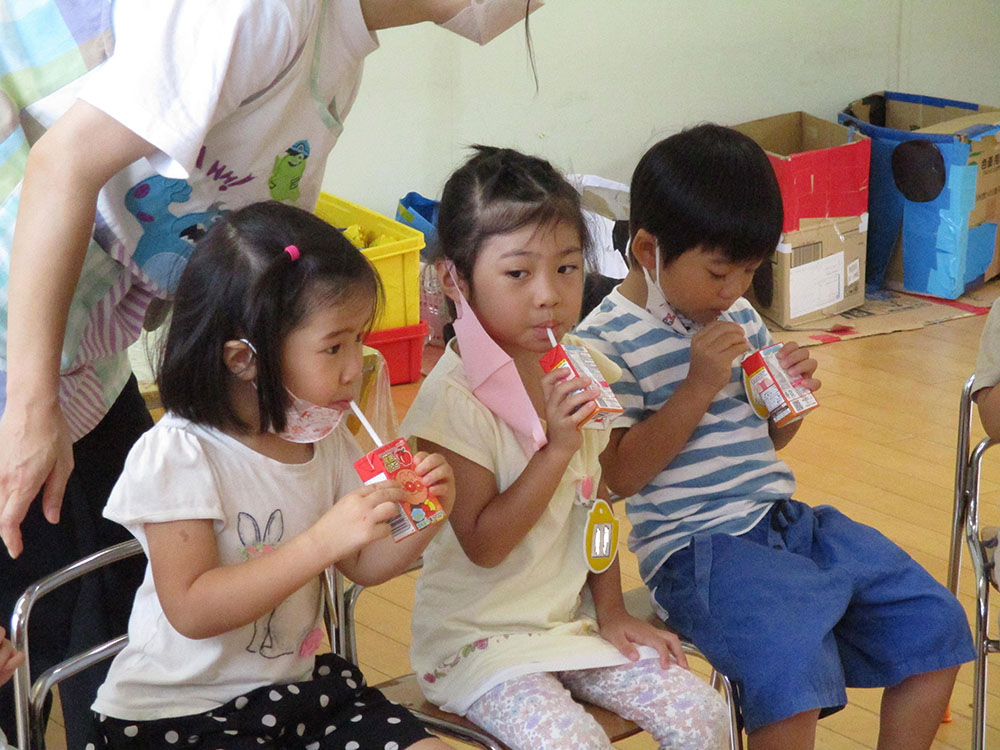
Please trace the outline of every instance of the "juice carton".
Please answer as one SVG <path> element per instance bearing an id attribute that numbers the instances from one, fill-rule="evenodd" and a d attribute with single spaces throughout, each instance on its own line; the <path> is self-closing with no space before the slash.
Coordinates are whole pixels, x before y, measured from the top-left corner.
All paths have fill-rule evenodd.
<path id="1" fill-rule="evenodd" d="M 569 377 L 590 377 L 600 388 L 600 394 L 592 404 L 592 410 L 581 426 L 586 428 L 605 429 L 609 426 L 614 416 L 624 411 L 587 349 L 577 345 L 559 345 L 551 329 L 547 332 L 553 348 L 540 359 L 543 371 L 547 373 L 557 368 L 564 368 L 570 371 Z"/>
<path id="2" fill-rule="evenodd" d="M 432 524 L 445 518 L 445 513 L 438 500 L 430 494 L 413 469 L 413 457 L 404 438 L 399 438 L 373 450 L 354 463 L 355 470 L 366 485 L 393 478 L 400 482 L 407 495 L 406 499 L 397 505 L 399 509 L 396 517 L 389 522 L 393 539 L 398 541 Z"/>
<path id="3" fill-rule="evenodd" d="M 777 354 L 781 347 L 780 343 L 749 354 L 742 361 L 744 385 L 752 407 L 762 419 L 771 418 L 778 427 L 791 423 L 817 407 L 818 403 L 811 391 L 798 385 L 779 364 Z"/>

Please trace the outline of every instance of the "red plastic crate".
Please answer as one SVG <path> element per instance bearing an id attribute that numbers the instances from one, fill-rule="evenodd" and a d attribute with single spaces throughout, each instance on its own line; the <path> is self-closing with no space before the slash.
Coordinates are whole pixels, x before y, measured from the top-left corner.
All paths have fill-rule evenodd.
<path id="1" fill-rule="evenodd" d="M 427 321 L 421 321 L 416 325 L 406 326 L 375 331 L 368 334 L 364 343 L 378 350 L 386 360 L 391 385 L 410 383 L 420 379 L 423 349 L 429 332 L 429 327 Z"/>

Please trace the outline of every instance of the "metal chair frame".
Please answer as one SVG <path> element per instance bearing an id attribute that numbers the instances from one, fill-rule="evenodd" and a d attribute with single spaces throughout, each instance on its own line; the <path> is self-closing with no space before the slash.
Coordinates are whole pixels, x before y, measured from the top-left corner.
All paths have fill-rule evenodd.
<path id="1" fill-rule="evenodd" d="M 339 646 L 344 657 L 357 664 L 357 640 L 354 626 L 356 604 L 365 587 L 353 582 L 344 583 L 338 573 L 336 582 L 330 584 L 331 598 L 339 614 L 339 621 L 345 625 L 338 629 Z M 473 731 L 452 721 L 431 716 L 408 705 L 407 708 L 421 720 L 442 733 L 489 750 L 509 750 L 504 744 L 482 731 Z M 737 706 L 732 685 L 728 677 L 713 668 L 710 683 L 712 687 L 722 693 L 730 712 L 729 733 L 729 750 L 743 750 L 743 745 Z M 709 663 L 703 654 L 691 643 L 682 639 L 684 653 Z M 417 560 L 410 568 L 411 572 L 421 567 L 421 561 Z M 634 724 L 635 729 L 629 734 L 635 734 L 643 730 Z M 645 617 L 645 613 L 633 613 L 640 617 Z"/>
<path id="2" fill-rule="evenodd" d="M 992 549 L 995 536 L 982 537 L 979 522 L 979 499 L 981 466 L 984 454 L 994 443 L 988 437 L 971 446 L 974 380 L 974 375 L 968 378 L 963 388 L 960 404 L 956 459 L 955 489 L 947 585 L 954 595 L 958 594 L 963 539 L 968 548 L 975 580 L 976 598 L 974 637 L 976 649 L 973 684 L 972 750 L 984 750 L 986 729 L 987 656 L 1000 651 L 1000 640 L 989 636 L 989 604 L 992 572 L 994 565 Z"/>
<path id="3" fill-rule="evenodd" d="M 38 599 L 59 587 L 88 573 L 120 560 L 142 553 L 142 548 L 138 541 L 133 539 L 91 554 L 47 576 L 31 585 L 16 603 L 11 620 L 11 639 L 14 647 L 24 654 L 24 661 L 14 674 L 14 689 L 18 747 L 22 750 L 44 750 L 44 704 L 52 688 L 65 679 L 119 652 L 128 641 L 125 634 L 72 656 L 44 672 L 32 682 L 30 678 L 30 655 L 28 626 L 31 610 Z"/>
<path id="4" fill-rule="evenodd" d="M 28 631 L 31 612 L 37 600 L 59 587 L 84 575 L 123 559 L 143 553 L 140 543 L 133 539 L 91 554 L 47 576 L 31 585 L 16 603 L 11 620 L 11 637 L 14 647 L 25 654 L 25 659 L 14 675 L 15 708 L 17 731 L 17 746 L 22 750 L 45 750 L 44 704 L 51 690 L 64 680 L 121 651 L 127 643 L 128 635 L 124 634 L 70 657 L 41 674 L 32 683 L 30 668 L 30 646 Z M 344 658 L 356 663 L 352 620 L 345 613 L 342 603 L 346 600 L 344 578 L 332 567 L 323 573 L 322 580 L 325 603 L 324 618 L 332 650 Z M 464 728 L 421 713 L 416 717 L 429 728 L 490 750 L 506 750 L 482 732 Z M 349 627 L 340 627 L 340 623 L 349 623 Z"/>

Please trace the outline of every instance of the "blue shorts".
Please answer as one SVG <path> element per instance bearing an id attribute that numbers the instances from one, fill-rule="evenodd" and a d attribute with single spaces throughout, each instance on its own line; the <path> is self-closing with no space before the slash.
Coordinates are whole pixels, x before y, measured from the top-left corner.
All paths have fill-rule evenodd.
<path id="1" fill-rule="evenodd" d="M 752 530 L 737 536 L 707 533 L 694 535 L 691 544 L 671 555 L 649 583 L 659 604 L 668 612 L 670 625 L 694 642 L 714 666 L 732 679 L 737 688 L 747 732 L 817 707 L 824 716 L 846 706 L 846 687 L 885 687 L 897 684 L 905 678 L 971 661 L 975 655 L 966 614 L 954 596 L 894 543 L 873 528 L 857 523 L 828 505 L 814 508 L 792 500 L 779 501 Z"/>

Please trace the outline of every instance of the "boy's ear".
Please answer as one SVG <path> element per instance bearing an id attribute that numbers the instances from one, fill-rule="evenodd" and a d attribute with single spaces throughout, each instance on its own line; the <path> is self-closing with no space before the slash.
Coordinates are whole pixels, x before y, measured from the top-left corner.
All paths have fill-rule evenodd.
<path id="1" fill-rule="evenodd" d="M 238 378 L 245 381 L 253 381 L 256 377 L 256 355 L 245 341 L 237 340 L 229 340 L 224 345 L 223 358 L 227 369 Z"/>
<path id="2" fill-rule="evenodd" d="M 435 268 L 441 288 L 445 295 L 454 302 L 459 302 L 459 291 L 467 300 L 469 296 L 469 290 L 468 283 L 462 279 L 456 269 L 453 276 L 449 271 L 449 265 L 453 268 L 450 261 L 446 260 L 439 260 L 435 262 Z"/>
<path id="3" fill-rule="evenodd" d="M 646 230 L 640 228 L 636 232 L 631 245 L 631 252 L 639 264 L 655 275 L 657 239 Z"/>

